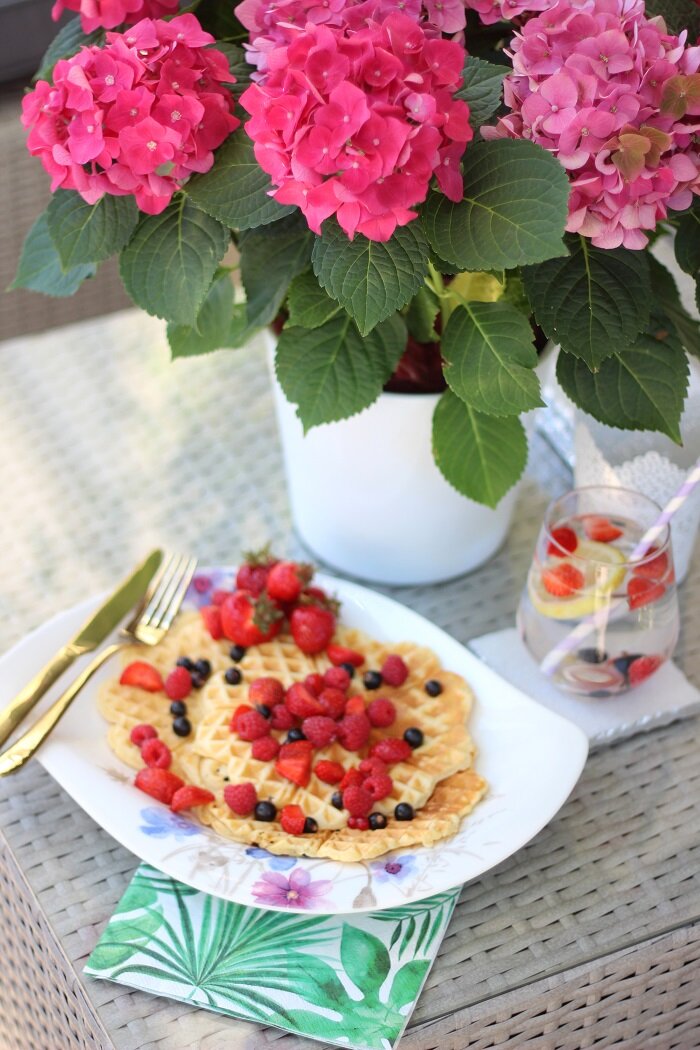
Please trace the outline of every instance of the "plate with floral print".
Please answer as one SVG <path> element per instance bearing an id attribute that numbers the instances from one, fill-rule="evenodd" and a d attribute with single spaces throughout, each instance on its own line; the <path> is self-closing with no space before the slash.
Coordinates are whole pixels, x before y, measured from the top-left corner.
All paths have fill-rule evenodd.
<path id="1" fill-rule="evenodd" d="M 133 771 L 121 763 L 107 745 L 105 724 L 94 703 L 100 681 L 114 673 L 114 667 L 103 668 L 86 687 L 36 756 L 38 760 L 99 826 L 141 859 L 169 876 L 206 893 L 244 905 L 282 911 L 342 914 L 399 907 L 445 891 L 478 877 L 519 850 L 555 816 L 577 782 L 587 756 L 587 739 L 580 729 L 517 690 L 445 632 L 415 612 L 385 596 L 343 579 L 318 574 L 318 582 L 342 601 L 342 621 L 386 642 L 413 641 L 433 649 L 444 667 L 466 678 L 477 697 L 469 727 L 477 747 L 476 770 L 489 782 L 488 794 L 466 818 L 457 834 L 432 846 L 400 850 L 366 862 L 347 864 L 324 859 L 275 856 L 258 847 L 228 841 L 186 813 L 176 815 L 133 787 Z M 98 596 L 57 616 L 24 639 L 0 660 L 0 703 L 6 703 L 74 631 L 104 596 Z M 233 569 L 200 569 L 186 597 L 190 605 L 206 604 L 209 589 L 230 583 Z M 47 706 L 66 683 L 56 685 L 41 704 Z"/>

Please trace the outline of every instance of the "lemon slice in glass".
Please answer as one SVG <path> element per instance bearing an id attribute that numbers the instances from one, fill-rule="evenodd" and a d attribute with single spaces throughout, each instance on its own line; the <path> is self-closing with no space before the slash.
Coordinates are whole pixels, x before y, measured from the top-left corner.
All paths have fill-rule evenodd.
<path id="1" fill-rule="evenodd" d="M 610 596 L 621 583 L 625 574 L 625 557 L 622 551 L 612 545 L 587 540 L 579 541 L 574 557 L 553 559 L 545 564 L 545 569 L 553 569 L 568 562 L 584 576 L 584 584 L 573 595 L 564 597 L 552 595 L 543 584 L 541 568 L 533 563 L 528 580 L 529 595 L 535 609 L 545 617 L 570 620 L 580 619 L 593 613 L 609 601 Z"/>

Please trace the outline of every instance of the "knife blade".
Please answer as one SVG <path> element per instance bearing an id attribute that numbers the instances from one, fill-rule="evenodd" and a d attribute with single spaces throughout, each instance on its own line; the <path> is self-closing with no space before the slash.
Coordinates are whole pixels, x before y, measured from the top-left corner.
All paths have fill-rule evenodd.
<path id="1" fill-rule="evenodd" d="M 0 746 L 4 743 L 18 725 L 59 677 L 78 657 L 95 649 L 111 632 L 144 595 L 162 560 L 162 551 L 156 549 L 120 584 L 106 601 L 83 624 L 74 635 L 9 703 L 0 713 Z"/>

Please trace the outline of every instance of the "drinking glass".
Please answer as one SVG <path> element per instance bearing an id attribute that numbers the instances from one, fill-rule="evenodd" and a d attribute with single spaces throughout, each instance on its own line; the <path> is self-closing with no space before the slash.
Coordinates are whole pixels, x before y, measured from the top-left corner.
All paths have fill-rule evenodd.
<path id="1" fill-rule="evenodd" d="M 577 489 L 552 502 L 547 509 L 517 614 L 518 629 L 528 649 L 560 688 L 588 697 L 604 698 L 620 694 L 648 679 L 673 654 L 679 634 L 679 615 L 669 526 L 642 559 L 631 558 L 636 544 L 661 513 L 661 508 L 644 494 L 616 487 L 593 486 Z"/>

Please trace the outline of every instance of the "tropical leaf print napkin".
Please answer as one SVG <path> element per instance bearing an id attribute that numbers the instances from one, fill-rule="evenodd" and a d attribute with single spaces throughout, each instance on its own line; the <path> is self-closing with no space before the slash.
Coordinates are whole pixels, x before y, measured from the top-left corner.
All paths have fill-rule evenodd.
<path id="1" fill-rule="evenodd" d="M 398 1042 L 416 1003 L 451 916 L 459 890 L 443 893 L 416 904 L 355 916 L 330 916 L 266 911 L 230 903 L 189 888 L 142 863 L 84 968 L 87 974 L 319 1040 L 362 1050 L 388 1050 Z M 304 894 L 304 886 L 291 891 L 283 871 L 271 869 L 270 902 L 279 906 L 286 891 Z"/>

